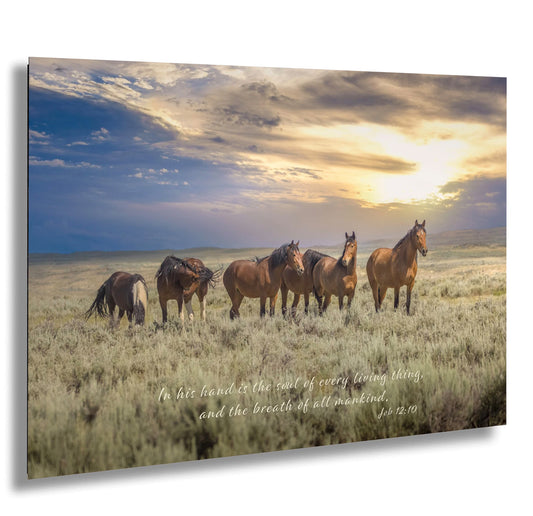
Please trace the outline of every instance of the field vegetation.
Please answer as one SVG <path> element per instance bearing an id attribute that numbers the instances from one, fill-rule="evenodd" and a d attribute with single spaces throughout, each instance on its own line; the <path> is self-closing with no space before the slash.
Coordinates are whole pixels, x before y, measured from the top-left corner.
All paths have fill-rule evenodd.
<path id="1" fill-rule="evenodd" d="M 259 300 L 244 299 L 239 320 L 229 321 L 229 299 L 221 283 L 207 295 L 207 321 L 200 321 L 197 298 L 193 302 L 196 320 L 180 322 L 175 303 L 169 304 L 169 322 L 163 326 L 153 274 L 167 254 L 199 257 L 211 268 L 228 265 L 234 259 L 268 255 L 273 249 L 212 249 L 119 253 L 86 253 L 70 255 L 30 255 L 29 263 L 28 362 L 28 476 L 33 478 L 392 437 L 506 424 L 506 255 L 504 230 L 484 234 L 460 235 L 439 241 L 428 238 L 429 255 L 420 259 L 410 316 L 405 315 L 405 288 L 400 295 L 400 310 L 393 311 L 393 293 L 389 290 L 382 313 L 376 314 L 364 267 L 373 246 L 360 246 L 358 257 L 358 285 L 351 309 L 339 312 L 335 297 L 327 313 L 319 318 L 314 298 L 309 316 L 303 316 L 303 299 L 295 319 L 282 318 L 280 295 L 274 317 L 259 318 Z M 110 331 L 107 321 L 83 318 L 99 287 L 117 269 L 143 274 L 150 289 L 146 326 L 129 328 L 125 317 L 117 331 Z M 337 257 L 343 248 L 317 249 Z"/>

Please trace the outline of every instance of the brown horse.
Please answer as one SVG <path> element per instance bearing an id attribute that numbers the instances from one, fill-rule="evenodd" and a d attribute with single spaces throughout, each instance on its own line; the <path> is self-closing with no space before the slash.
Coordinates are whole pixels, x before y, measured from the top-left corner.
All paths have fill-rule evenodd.
<path id="1" fill-rule="evenodd" d="M 309 296 L 313 289 L 313 271 L 316 263 L 326 255 L 312 249 L 309 249 L 304 253 L 302 261 L 304 266 L 304 271 L 303 275 L 299 275 L 293 268 L 286 267 L 283 272 L 281 285 L 282 303 L 282 312 L 285 316 L 287 312 L 287 299 L 289 290 L 295 294 L 291 308 L 291 315 L 295 316 L 301 294 L 304 296 L 305 306 L 305 314 L 308 314 L 309 300 Z"/>
<path id="2" fill-rule="evenodd" d="M 144 324 L 145 317 L 148 299 L 147 287 L 144 278 L 138 274 L 131 274 L 124 272 L 115 272 L 102 284 L 97 293 L 96 297 L 88 311 L 85 313 L 87 319 L 93 314 L 103 317 L 109 314 L 110 324 L 111 328 L 119 325 L 121 319 L 126 311 L 128 320 L 131 326 L 133 317 L 136 324 Z M 114 320 L 114 310 L 117 305 L 119 309 L 118 318 Z"/>
<path id="3" fill-rule="evenodd" d="M 230 318 L 240 317 L 239 308 L 244 297 L 255 298 L 260 298 L 260 316 L 264 317 L 265 313 L 266 298 L 270 298 L 270 316 L 274 315 L 277 296 L 280 288 L 283 271 L 287 265 L 301 275 L 304 271 L 301 254 L 298 247 L 299 243 L 290 242 L 275 250 L 268 256 L 254 261 L 250 260 L 238 260 L 231 263 L 223 274 L 223 282 L 232 302 L 232 307 L 230 311 Z"/>
<path id="4" fill-rule="evenodd" d="M 367 263 L 367 274 L 374 298 L 376 313 L 380 310 L 388 288 L 394 288 L 394 309 L 397 309 L 399 302 L 399 291 L 402 286 L 407 286 L 407 298 L 406 305 L 407 315 L 410 311 L 411 295 L 417 272 L 417 250 L 424 256 L 427 255 L 425 219 L 421 225 L 416 220 L 414 227 L 397 243 L 393 249 L 387 248 L 376 249 L 371 255 Z"/>
<path id="5" fill-rule="evenodd" d="M 167 320 L 167 302 L 172 299 L 177 300 L 180 319 L 184 321 L 183 306 L 184 298 L 187 298 L 186 303 L 190 303 L 192 296 L 203 281 L 209 281 L 212 277 L 213 273 L 202 264 L 200 265 L 192 259 L 185 260 L 172 255 L 166 257 L 161 264 L 155 276 L 156 279 L 160 305 L 162 310 L 162 319 L 164 324 Z"/>
<path id="6" fill-rule="evenodd" d="M 183 293 L 185 306 L 190 320 L 194 320 L 194 313 L 192 307 L 192 298 L 195 292 L 200 303 L 200 310 L 201 320 L 206 320 L 206 296 L 210 285 L 213 289 L 220 277 L 221 269 L 216 270 L 214 272 L 207 268 L 201 260 L 196 258 L 185 258 L 184 261 L 195 268 L 200 275 L 200 280 L 198 284 L 194 283 L 198 287 L 194 288 L 185 289 Z"/>
<path id="7" fill-rule="evenodd" d="M 313 270 L 313 279 L 314 291 L 319 307 L 319 314 L 325 312 L 330 303 L 332 294 L 338 296 L 339 304 L 339 309 L 343 309 L 343 297 L 347 296 L 348 309 L 351 305 L 357 283 L 356 263 L 357 247 L 357 240 L 354 231 L 350 237 L 346 232 L 345 235 L 346 239 L 342 256 L 338 259 L 326 256 L 318 261 Z"/>

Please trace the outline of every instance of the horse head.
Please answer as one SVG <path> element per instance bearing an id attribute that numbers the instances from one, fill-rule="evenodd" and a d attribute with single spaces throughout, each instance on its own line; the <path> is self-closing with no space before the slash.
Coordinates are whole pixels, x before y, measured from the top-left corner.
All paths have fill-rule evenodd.
<path id="1" fill-rule="evenodd" d="M 357 251 L 357 242 L 355 232 L 353 231 L 350 237 L 347 232 L 345 235 L 346 240 L 345 242 L 343 254 L 341 260 L 342 265 L 346 267 L 351 263 L 352 259 L 356 259 L 355 258 Z"/>
<path id="2" fill-rule="evenodd" d="M 413 233 L 417 250 L 425 257 L 428 251 L 426 242 L 426 238 L 425 219 L 420 225 L 416 219 L 413 231 Z"/>
<path id="3" fill-rule="evenodd" d="M 298 276 L 302 276 L 304 272 L 304 267 L 302 257 L 298 247 L 299 245 L 299 241 L 295 244 L 293 239 L 287 248 L 287 264 L 289 267 L 297 272 Z"/>
<path id="4" fill-rule="evenodd" d="M 174 271 L 181 286 L 186 289 L 190 288 L 192 284 L 199 282 L 200 278 L 200 273 L 197 266 L 190 264 L 185 260 L 180 260 L 179 263 L 174 264 Z"/>

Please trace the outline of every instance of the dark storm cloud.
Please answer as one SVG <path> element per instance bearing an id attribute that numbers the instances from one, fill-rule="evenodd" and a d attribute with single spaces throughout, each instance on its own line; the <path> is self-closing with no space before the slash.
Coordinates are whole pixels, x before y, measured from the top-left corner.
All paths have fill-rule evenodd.
<path id="1" fill-rule="evenodd" d="M 399 97 L 380 90 L 377 82 L 372 75 L 368 76 L 364 74 L 329 72 L 315 80 L 308 81 L 301 86 L 299 94 L 299 107 L 312 111 L 333 111 L 333 119 L 326 121 L 325 126 L 333 123 L 340 119 L 354 119 L 359 120 L 363 119 L 377 123 L 386 123 L 391 121 L 397 116 L 409 108 L 409 103 Z"/>
<path id="2" fill-rule="evenodd" d="M 253 82 L 241 85 L 241 89 L 247 92 L 252 92 L 257 94 L 261 97 L 272 102 L 288 101 L 291 99 L 286 96 L 281 94 L 275 84 L 269 81 L 262 81 L 260 82 Z"/>
<path id="3" fill-rule="evenodd" d="M 225 139 L 219 136 L 217 136 L 209 138 L 209 140 L 215 143 L 224 144 L 229 143 Z"/>
<path id="4" fill-rule="evenodd" d="M 216 112 L 221 115 L 224 122 L 240 125 L 249 125 L 261 128 L 267 127 L 275 127 L 280 125 L 281 121 L 281 117 L 278 115 L 261 114 L 243 110 L 235 106 L 217 107 Z"/>
<path id="5" fill-rule="evenodd" d="M 456 194 L 455 201 L 466 207 L 494 205 L 505 206 L 506 196 L 506 181 L 505 177 L 490 178 L 479 176 L 477 177 L 453 181 L 447 183 L 440 188 L 440 193 L 445 194 Z"/>
<path id="6" fill-rule="evenodd" d="M 314 112 L 314 116 L 319 116 L 321 111 L 326 111 L 334 116 L 328 118 L 329 123 L 345 119 L 348 113 L 359 121 L 400 126 L 406 126 L 426 120 L 448 120 L 469 121 L 492 124 L 501 126 L 505 124 L 505 112 L 506 79 L 502 78 L 489 78 L 377 73 L 351 72 L 328 72 L 301 85 L 297 96 L 299 100 L 298 107 Z"/>
<path id="7" fill-rule="evenodd" d="M 333 154 L 317 151 L 309 152 L 309 156 L 312 160 L 324 163 L 328 163 L 332 166 L 341 166 L 350 169 L 357 170 L 374 171 L 389 174 L 408 174 L 416 172 L 418 166 L 417 163 L 404 160 L 400 158 L 396 158 L 385 155 L 359 153 L 349 154 L 340 152 Z"/>

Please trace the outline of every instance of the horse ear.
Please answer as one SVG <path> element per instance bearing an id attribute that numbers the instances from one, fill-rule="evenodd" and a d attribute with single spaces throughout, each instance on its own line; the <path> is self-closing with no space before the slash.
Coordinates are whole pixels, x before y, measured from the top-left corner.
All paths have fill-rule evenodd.
<path id="1" fill-rule="evenodd" d="M 418 221 L 416 218 L 415 223 L 414 225 L 417 226 L 418 225 Z"/>
<path id="2" fill-rule="evenodd" d="M 345 238 L 348 239 L 349 238 L 347 232 L 345 232 Z"/>
<path id="3" fill-rule="evenodd" d="M 425 221 L 426 223 L 425 218 L 422 224 L 422 227 L 426 228 L 425 227 Z"/>
<path id="4" fill-rule="evenodd" d="M 356 238 L 355 231 L 353 231 L 352 233 L 352 237 L 355 241 Z"/>
<path id="5" fill-rule="evenodd" d="M 294 240 L 292 240 L 290 245 L 292 245 L 290 246 L 294 245 Z"/>
<path id="6" fill-rule="evenodd" d="M 295 244 L 297 248 L 299 245 L 299 239 L 298 242 Z"/>

